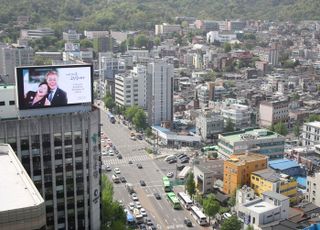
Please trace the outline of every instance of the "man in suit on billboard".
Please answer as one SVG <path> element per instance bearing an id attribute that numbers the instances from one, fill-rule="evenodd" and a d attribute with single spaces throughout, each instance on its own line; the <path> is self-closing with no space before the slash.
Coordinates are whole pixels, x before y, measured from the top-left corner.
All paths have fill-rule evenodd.
<path id="1" fill-rule="evenodd" d="M 58 73 L 55 71 L 49 71 L 46 75 L 46 80 L 48 85 L 50 89 L 50 91 L 48 94 L 48 99 L 51 103 L 51 106 L 56 106 L 67 105 L 67 96 L 66 92 L 59 88 L 58 85 Z"/>

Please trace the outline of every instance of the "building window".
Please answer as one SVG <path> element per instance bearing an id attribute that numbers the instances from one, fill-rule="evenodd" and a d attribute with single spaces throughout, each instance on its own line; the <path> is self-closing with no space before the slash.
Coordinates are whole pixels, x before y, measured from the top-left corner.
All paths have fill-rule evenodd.
<path id="1" fill-rule="evenodd" d="M 15 105 L 15 101 L 9 101 L 9 105 Z"/>
<path id="2" fill-rule="evenodd" d="M 0 106 L 4 106 L 5 105 L 5 101 L 0 101 Z"/>

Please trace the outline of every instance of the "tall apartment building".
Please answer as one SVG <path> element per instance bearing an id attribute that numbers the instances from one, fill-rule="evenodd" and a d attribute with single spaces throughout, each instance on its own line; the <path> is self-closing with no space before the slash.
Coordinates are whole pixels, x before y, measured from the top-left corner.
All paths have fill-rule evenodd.
<path id="1" fill-rule="evenodd" d="M 221 109 L 221 113 L 224 119 L 225 123 L 226 123 L 229 118 L 234 125 L 236 129 L 248 128 L 250 126 L 251 122 L 251 114 L 248 106 L 239 104 L 233 104 L 229 106 Z"/>
<path id="2" fill-rule="evenodd" d="M 276 172 L 275 170 L 269 168 L 261 170 L 252 172 L 251 175 L 251 186 L 254 190 L 257 195 L 262 196 L 263 192 L 268 191 L 272 191 L 278 193 L 279 193 L 290 198 L 290 202 L 292 203 L 296 202 L 297 194 L 297 187 L 298 185 L 296 179 L 288 175 Z"/>
<path id="3" fill-rule="evenodd" d="M 232 154 L 236 154 L 241 153 L 247 150 L 251 152 L 259 153 L 269 157 L 270 159 L 283 158 L 285 137 L 282 136 L 274 132 L 264 129 L 247 129 L 243 130 L 234 132 L 219 134 L 218 144 L 219 148 L 219 153 L 222 157 L 227 158 Z"/>
<path id="4" fill-rule="evenodd" d="M 181 30 L 181 26 L 180 25 L 172 24 L 162 23 L 164 24 L 159 25 L 155 25 L 155 35 L 164 35 L 176 32 L 179 32 Z"/>
<path id="5" fill-rule="evenodd" d="M 2 45 L 4 46 L 0 46 L 0 74 L 2 79 L 7 83 L 15 83 L 15 67 L 32 65 L 33 63 L 34 54 L 34 50 L 30 47 L 21 46 L 13 45 L 7 46 L 9 45 Z"/>
<path id="6" fill-rule="evenodd" d="M 234 31 L 238 31 L 243 30 L 246 26 L 247 22 L 245 21 L 241 21 L 238 20 L 234 21 L 227 21 L 227 30 Z"/>
<path id="7" fill-rule="evenodd" d="M 142 65 L 136 65 L 133 69 L 126 73 L 120 74 L 115 75 L 115 102 L 120 105 L 125 106 L 130 106 L 137 105 L 145 109 L 146 109 L 147 105 L 146 96 L 147 90 L 146 67 Z"/>
<path id="8" fill-rule="evenodd" d="M 54 30 L 50 28 L 40 28 L 36 29 L 26 30 L 21 30 L 20 34 L 20 38 L 23 39 L 39 39 L 43 37 L 50 36 L 54 36 Z"/>
<path id="9" fill-rule="evenodd" d="M 306 197 L 305 197 L 308 201 L 313 203 L 318 206 L 320 206 L 320 194 L 319 192 L 317 193 L 318 189 L 319 191 L 320 182 L 320 172 L 318 172 L 311 176 L 307 176 L 306 193 Z"/>
<path id="10" fill-rule="evenodd" d="M 263 127 L 269 127 L 274 124 L 280 122 L 287 123 L 289 119 L 288 101 L 284 100 L 280 100 L 282 101 L 264 101 L 260 103 L 259 111 L 260 117 L 260 126 Z"/>
<path id="11" fill-rule="evenodd" d="M 223 188 L 223 192 L 227 194 L 232 194 L 240 187 L 244 185 L 250 185 L 250 177 L 252 172 L 263 169 L 267 168 L 268 157 L 260 154 L 250 153 L 242 153 L 244 154 L 232 155 L 229 159 L 224 162 L 224 167 Z"/>
<path id="12" fill-rule="evenodd" d="M 318 121 L 313 121 L 315 122 L 304 123 L 303 127 L 302 138 L 302 144 L 303 146 L 307 146 L 311 145 L 311 146 L 320 144 L 320 122 Z"/>
<path id="13" fill-rule="evenodd" d="M 0 143 L 0 187 L 1 185 L 0 194 L 0 229 L 27 229 L 42 230 L 46 229 L 46 214 L 45 203 L 39 192 L 25 170 L 12 148 L 7 144 Z"/>
<path id="14" fill-rule="evenodd" d="M 198 98 L 200 103 L 203 104 L 207 105 L 209 102 L 210 101 L 214 100 L 215 92 L 215 83 L 213 82 L 207 82 L 207 83 L 196 87 L 197 95 L 198 93 Z"/>
<path id="15" fill-rule="evenodd" d="M 81 34 L 77 33 L 76 30 L 68 30 L 67 32 L 63 32 L 63 40 L 67 41 L 68 42 L 73 42 L 80 41 Z"/>
<path id="16" fill-rule="evenodd" d="M 32 110 L 28 111 L 24 111 L 24 117 L 5 117 L 0 114 L 2 118 L 0 122 L 0 143 L 9 143 L 28 174 L 45 201 L 47 229 L 90 229 L 95 230 L 100 229 L 100 155 L 100 111 L 88 104 L 86 107 L 72 107 L 54 108 L 51 113 L 41 110 L 44 115 L 40 115 Z M 15 99 L 14 96 L 5 101 L 5 107 L 9 106 L 6 101 L 11 101 Z"/>
<path id="17" fill-rule="evenodd" d="M 279 45 L 277 43 L 273 43 L 270 49 L 269 48 L 268 59 L 269 63 L 273 66 L 278 66 L 279 64 L 279 52 L 280 54 Z"/>
<path id="18" fill-rule="evenodd" d="M 224 129 L 224 121 L 222 116 L 218 113 L 207 111 L 205 111 L 199 115 L 196 119 L 196 130 L 197 134 L 201 136 L 203 141 L 206 141 L 208 138 L 211 139 L 216 136 L 220 133 L 222 133 Z"/>
<path id="19" fill-rule="evenodd" d="M 149 63 L 147 67 L 147 93 L 148 121 L 150 125 L 161 125 L 162 122 L 167 122 L 172 123 L 173 115 L 173 78 L 174 74 L 173 69 L 173 65 L 168 63 L 163 60 L 157 59 Z"/>
<path id="20" fill-rule="evenodd" d="M 98 37 L 93 39 L 93 47 L 94 51 L 98 53 L 101 52 L 112 52 L 113 50 L 113 43 L 111 35 L 109 34 L 108 36 L 102 37 Z"/>

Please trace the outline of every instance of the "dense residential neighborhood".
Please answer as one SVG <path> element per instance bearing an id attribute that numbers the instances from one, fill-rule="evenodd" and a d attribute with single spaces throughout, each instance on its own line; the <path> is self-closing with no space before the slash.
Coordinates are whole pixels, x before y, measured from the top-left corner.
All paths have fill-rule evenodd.
<path id="1" fill-rule="evenodd" d="M 9 26 L 0 25 L 0 152 L 1 177 L 0 229 L 172 229 L 279 230 L 292 229 L 315 230 L 320 228 L 320 194 L 316 194 L 320 178 L 320 20 L 273 20 L 228 18 L 224 20 L 177 15 L 160 22 L 147 21 L 148 26 L 128 29 L 93 27 L 79 27 L 68 25 L 61 31 L 47 24 L 30 27 L 34 16 L 20 14 L 12 23 L 16 31 L 12 32 Z"/>

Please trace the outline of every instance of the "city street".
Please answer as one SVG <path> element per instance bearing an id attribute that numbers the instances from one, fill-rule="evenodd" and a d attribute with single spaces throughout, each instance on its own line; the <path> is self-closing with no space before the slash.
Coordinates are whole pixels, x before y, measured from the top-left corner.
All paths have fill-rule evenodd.
<path id="1" fill-rule="evenodd" d="M 186 227 L 183 222 L 184 218 L 187 217 L 192 221 L 193 225 L 192 229 L 206 229 L 199 226 L 185 209 L 179 210 L 174 210 L 170 203 L 166 199 L 162 184 L 162 177 L 170 171 L 176 173 L 175 169 L 176 165 L 167 163 L 162 159 L 157 160 L 148 155 L 144 149 L 150 145 L 143 140 L 131 140 L 130 137 L 131 130 L 126 126 L 121 123 L 112 124 L 108 119 L 105 111 L 101 110 L 102 131 L 107 138 L 111 139 L 112 143 L 123 157 L 122 159 L 118 159 L 117 156 L 103 156 L 102 159 L 104 165 L 109 165 L 112 169 L 112 171 L 106 173 L 111 180 L 112 173 L 114 175 L 113 169 L 117 167 L 119 168 L 121 172 L 118 176 L 124 176 L 128 183 L 132 183 L 136 192 L 142 207 L 146 209 L 148 216 L 153 222 L 157 229 L 185 229 Z M 114 198 L 120 201 L 127 207 L 132 200 L 123 182 L 118 184 L 114 184 Z M 155 192 L 159 193 L 163 199 L 157 200 L 154 196 Z M 139 182 L 140 180 L 144 180 L 147 185 L 142 187 Z M 141 169 L 137 168 L 137 163 L 141 164 L 143 168 Z M 132 160 L 132 164 L 128 163 Z"/>

